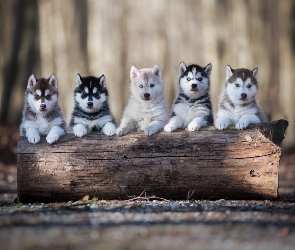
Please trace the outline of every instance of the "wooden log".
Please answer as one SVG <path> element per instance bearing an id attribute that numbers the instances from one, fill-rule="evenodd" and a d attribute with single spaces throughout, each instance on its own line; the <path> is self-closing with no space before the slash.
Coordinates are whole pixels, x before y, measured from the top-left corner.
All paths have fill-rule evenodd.
<path id="1" fill-rule="evenodd" d="M 18 195 L 21 202 L 44 202 L 77 200 L 87 195 L 101 199 L 127 199 L 138 195 L 145 190 L 147 194 L 169 199 L 187 199 L 188 193 L 195 193 L 189 198 L 196 199 L 214 199 L 218 198 L 233 199 L 274 199 L 278 197 L 278 171 L 281 152 L 281 145 L 288 123 L 285 119 L 272 122 L 253 126 L 245 130 L 230 129 L 223 131 L 218 131 L 213 127 L 205 128 L 198 132 L 179 131 L 171 133 L 162 132 L 149 137 L 140 132 L 121 137 L 108 137 L 100 133 L 93 133 L 81 138 L 77 138 L 72 134 L 67 134 L 56 143 L 52 145 L 48 144 L 44 138 L 36 145 L 29 143 L 25 137 L 20 137 L 18 145 L 17 160 L 17 173 Z"/>

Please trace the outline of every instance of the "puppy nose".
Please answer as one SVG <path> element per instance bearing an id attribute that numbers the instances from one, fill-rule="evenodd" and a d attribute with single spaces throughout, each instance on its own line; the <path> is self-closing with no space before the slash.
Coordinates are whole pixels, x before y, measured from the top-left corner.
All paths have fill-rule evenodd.
<path id="1" fill-rule="evenodd" d="M 145 93 L 144 96 L 146 99 L 150 97 L 150 94 L 149 93 Z"/>
<path id="2" fill-rule="evenodd" d="M 45 109 L 46 108 L 46 104 L 40 104 L 40 108 Z"/>
<path id="3" fill-rule="evenodd" d="M 247 95 L 246 93 L 242 93 L 241 95 L 242 99 L 244 99 L 248 96 Z"/>
<path id="4" fill-rule="evenodd" d="M 93 102 L 88 102 L 87 105 L 88 107 L 92 107 L 93 106 Z"/>
<path id="5" fill-rule="evenodd" d="M 197 86 L 197 84 L 193 84 L 191 85 L 192 89 L 195 89 Z"/>

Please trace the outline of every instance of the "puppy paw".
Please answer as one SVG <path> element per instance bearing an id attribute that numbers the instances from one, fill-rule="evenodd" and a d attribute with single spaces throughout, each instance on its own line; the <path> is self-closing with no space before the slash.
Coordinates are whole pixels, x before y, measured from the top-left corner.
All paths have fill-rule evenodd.
<path id="1" fill-rule="evenodd" d="M 187 128 L 188 128 L 188 132 L 189 130 L 190 132 L 198 130 L 202 127 L 201 124 L 197 123 L 199 122 L 194 122 L 194 121 L 190 123 Z"/>
<path id="2" fill-rule="evenodd" d="M 175 131 L 177 128 L 175 125 L 176 124 L 170 123 L 166 124 L 164 127 L 164 131 L 169 132 Z"/>
<path id="3" fill-rule="evenodd" d="M 75 136 L 80 137 L 81 137 L 87 134 L 87 129 L 82 124 L 78 124 L 73 127 L 73 131 L 75 135 Z"/>
<path id="4" fill-rule="evenodd" d="M 29 142 L 35 144 L 39 142 L 40 141 L 40 137 L 39 134 L 34 134 L 36 135 L 28 135 L 27 137 Z"/>
<path id="5" fill-rule="evenodd" d="M 51 144 L 55 142 L 59 139 L 60 135 L 56 132 L 51 132 L 47 135 L 46 140 L 49 144 Z"/>
<path id="6" fill-rule="evenodd" d="M 215 123 L 215 127 L 219 130 L 224 130 L 229 126 L 227 124 L 223 123 Z"/>
<path id="7" fill-rule="evenodd" d="M 154 127 L 147 127 L 144 131 L 144 133 L 148 136 L 150 136 L 158 132 L 158 129 Z"/>
<path id="8" fill-rule="evenodd" d="M 112 123 L 107 123 L 103 128 L 102 130 L 105 135 L 110 136 L 114 135 L 116 132 L 116 128 L 114 124 Z"/>
<path id="9" fill-rule="evenodd" d="M 120 137 L 128 133 L 123 129 L 125 128 L 120 127 L 116 129 L 116 135 Z"/>
<path id="10" fill-rule="evenodd" d="M 242 130 L 248 127 L 249 125 L 249 121 L 240 119 L 236 124 L 235 127 L 237 129 Z"/>
<path id="11" fill-rule="evenodd" d="M 218 118 L 220 119 L 216 119 L 215 123 L 215 127 L 219 130 L 224 130 L 230 125 L 230 121 L 227 119 L 222 119 Z"/>

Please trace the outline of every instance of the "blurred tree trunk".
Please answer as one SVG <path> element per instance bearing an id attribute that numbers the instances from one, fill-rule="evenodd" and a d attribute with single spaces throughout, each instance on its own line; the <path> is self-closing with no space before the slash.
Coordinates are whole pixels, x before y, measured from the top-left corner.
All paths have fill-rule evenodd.
<path id="1" fill-rule="evenodd" d="M 9 97 L 14 86 L 16 82 L 17 71 L 19 66 L 18 63 L 18 56 L 21 44 L 21 38 L 24 30 L 23 25 L 24 27 L 24 9 L 26 5 L 25 1 L 20 0 L 16 0 L 12 5 L 5 5 L 3 2 L 1 8 L 2 13 L 11 12 L 10 15 L 6 15 L 6 22 L 12 26 L 11 34 L 7 34 L 11 37 L 12 45 L 10 49 L 10 54 L 5 63 L 3 69 L 3 87 L 1 99 L 1 105 L 0 120 L 1 124 L 6 124 L 7 120 L 7 115 L 8 111 L 9 103 L 6 97 Z M 18 18 L 14 19 L 16 15 Z"/>
<path id="2" fill-rule="evenodd" d="M 20 109 L 16 112 L 9 112 L 14 109 L 14 106 L 22 106 L 23 102 L 22 98 L 24 89 L 25 89 L 27 80 L 38 60 L 36 56 L 37 54 L 38 46 L 36 46 L 38 30 L 37 26 L 38 20 L 36 13 L 37 11 L 37 0 L 17 0 L 13 1 L 9 1 L 1 2 L 1 17 L 6 16 L 4 21 L 6 26 L 10 25 L 11 29 L 4 35 L 10 37 L 4 41 L 1 47 L 7 49 L 9 52 L 3 51 L 2 55 L 4 55 L 3 69 L 3 73 L 0 112 L 0 124 L 18 124 L 20 121 Z M 22 93 L 20 99 L 18 95 L 16 95 Z M 7 44 L 12 41 L 11 45 Z"/>
<path id="3" fill-rule="evenodd" d="M 86 17 L 87 3 L 84 1 L 72 1 L 50 0 L 39 0 L 40 42 L 40 49 L 41 71 L 42 77 L 48 77 L 52 74 L 57 75 L 61 107 L 68 121 L 69 120 L 73 105 L 73 91 L 76 85 L 75 84 L 76 74 L 79 73 L 83 75 L 87 74 L 87 68 L 88 66 L 86 50 L 87 32 L 87 21 Z"/>

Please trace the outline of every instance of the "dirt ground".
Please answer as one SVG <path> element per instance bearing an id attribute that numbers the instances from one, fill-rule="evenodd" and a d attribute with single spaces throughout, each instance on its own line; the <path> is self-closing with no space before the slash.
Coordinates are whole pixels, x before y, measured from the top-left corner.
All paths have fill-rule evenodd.
<path id="1" fill-rule="evenodd" d="M 13 202 L 16 196 L 16 148 L 18 137 L 17 129 L 0 127 L 0 249 L 294 249 L 295 243 L 295 148 L 283 149 L 279 174 L 279 200 L 275 201 L 264 200 L 260 201 L 210 200 L 173 201 L 161 199 L 139 197 L 133 200 L 119 201 L 91 200 L 85 199 L 75 202 L 42 204 L 44 203 L 24 204 Z"/>

